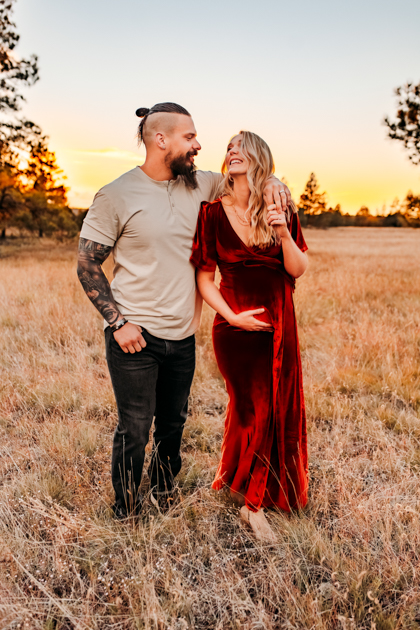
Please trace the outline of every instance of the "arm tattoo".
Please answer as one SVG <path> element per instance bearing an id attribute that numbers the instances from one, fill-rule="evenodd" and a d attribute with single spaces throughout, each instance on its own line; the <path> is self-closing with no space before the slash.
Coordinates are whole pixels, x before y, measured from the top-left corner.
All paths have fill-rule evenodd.
<path id="1" fill-rule="evenodd" d="M 84 290 L 88 297 L 107 322 L 111 325 L 115 323 L 121 316 L 113 297 L 110 285 L 103 271 L 101 266 L 108 257 L 113 248 L 84 238 L 80 238 L 79 245 L 78 262 L 77 273 Z"/>

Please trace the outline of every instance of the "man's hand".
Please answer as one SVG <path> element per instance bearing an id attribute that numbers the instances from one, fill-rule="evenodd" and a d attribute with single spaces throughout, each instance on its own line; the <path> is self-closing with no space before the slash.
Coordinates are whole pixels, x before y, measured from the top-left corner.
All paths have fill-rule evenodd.
<path id="1" fill-rule="evenodd" d="M 276 206 L 276 210 L 286 212 L 289 204 L 292 202 L 291 194 L 287 186 L 280 181 L 273 175 L 267 179 L 264 190 L 263 196 L 267 207 L 273 204 Z"/>
<path id="2" fill-rule="evenodd" d="M 147 345 L 142 335 L 142 328 L 132 323 L 128 322 L 113 334 L 115 339 L 125 353 L 129 353 L 133 354 L 142 350 Z"/>

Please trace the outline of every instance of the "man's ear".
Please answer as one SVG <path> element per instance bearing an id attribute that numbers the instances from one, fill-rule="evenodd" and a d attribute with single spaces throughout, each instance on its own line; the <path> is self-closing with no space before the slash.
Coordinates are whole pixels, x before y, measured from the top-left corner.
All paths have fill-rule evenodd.
<path id="1" fill-rule="evenodd" d="M 162 133 L 157 133 L 155 137 L 155 140 L 158 147 L 159 148 L 163 150 L 167 149 L 166 148 L 165 137 Z"/>

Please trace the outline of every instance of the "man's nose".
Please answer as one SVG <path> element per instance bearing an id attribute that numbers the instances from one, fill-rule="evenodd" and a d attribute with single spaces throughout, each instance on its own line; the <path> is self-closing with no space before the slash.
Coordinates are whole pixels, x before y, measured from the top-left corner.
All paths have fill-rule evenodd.
<path id="1" fill-rule="evenodd" d="M 198 151 L 201 150 L 201 146 L 199 142 L 196 139 L 193 145 L 193 148 Z"/>

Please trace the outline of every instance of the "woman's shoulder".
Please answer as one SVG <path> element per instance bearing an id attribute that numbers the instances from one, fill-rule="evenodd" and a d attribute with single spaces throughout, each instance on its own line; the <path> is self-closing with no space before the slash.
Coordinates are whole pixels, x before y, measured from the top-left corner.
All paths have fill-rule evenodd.
<path id="1" fill-rule="evenodd" d="M 221 205 L 221 199 L 219 198 L 211 202 L 207 201 L 202 201 L 201 204 L 201 209 L 203 209 L 208 213 L 214 213 L 218 211 Z"/>
<path id="2" fill-rule="evenodd" d="M 211 202 L 205 201 L 201 202 L 200 211 L 200 216 L 204 219 L 208 221 L 213 221 L 218 219 L 221 206 L 222 208 L 220 199 L 217 199 Z"/>

